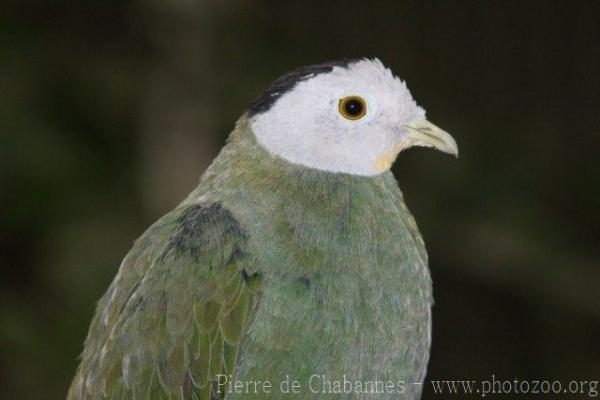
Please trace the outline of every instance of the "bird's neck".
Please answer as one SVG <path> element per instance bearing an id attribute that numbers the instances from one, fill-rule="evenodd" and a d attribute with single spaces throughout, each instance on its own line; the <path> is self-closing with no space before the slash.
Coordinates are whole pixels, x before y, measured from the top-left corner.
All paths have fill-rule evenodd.
<path id="1" fill-rule="evenodd" d="M 337 207 L 349 198 L 357 198 L 367 193 L 377 200 L 390 196 L 397 197 L 402 201 L 400 192 L 395 179 L 390 171 L 374 176 L 366 176 L 329 172 L 292 163 L 271 153 L 259 144 L 246 118 L 242 117 L 237 123 L 226 144 L 212 164 L 203 175 L 199 186 L 183 203 L 196 202 L 207 193 L 216 194 L 217 200 L 219 196 L 228 197 L 243 196 L 248 193 L 269 193 L 273 198 L 278 197 L 281 201 L 300 202 L 307 207 Z"/>

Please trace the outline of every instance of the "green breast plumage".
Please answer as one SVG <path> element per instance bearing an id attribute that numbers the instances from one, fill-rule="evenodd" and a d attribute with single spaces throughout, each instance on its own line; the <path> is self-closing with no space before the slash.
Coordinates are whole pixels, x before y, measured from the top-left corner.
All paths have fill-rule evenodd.
<path id="1" fill-rule="evenodd" d="M 239 392 L 232 386 L 220 386 L 227 399 L 323 399 L 344 398 L 377 399 L 418 398 L 425 372 L 430 341 L 431 285 L 423 242 L 391 173 L 370 177 L 331 173 L 294 165 L 270 155 L 258 144 L 243 117 L 228 143 L 203 177 L 198 188 L 174 211 L 143 236 L 146 243 L 127 257 L 136 262 L 124 263 L 112 287 L 101 302 L 89 338 L 93 332 L 105 332 L 102 340 L 88 339 L 82 362 L 71 391 L 71 398 L 102 398 L 103 393 L 116 398 L 130 398 L 133 393 L 124 373 L 136 373 L 136 366 L 126 365 L 127 349 L 120 348 L 128 341 L 118 337 L 119 347 L 103 349 L 111 335 L 127 336 L 127 323 L 137 333 L 178 326 L 179 331 L 146 344 L 160 347 L 165 339 L 174 350 L 188 352 L 187 347 L 219 342 L 219 366 L 203 374 L 209 380 L 224 374 L 230 381 L 270 382 L 270 392 L 261 387 L 246 387 Z M 200 399 L 209 394 L 194 375 L 193 356 L 183 356 L 183 365 L 172 380 L 154 379 L 153 392 Z M 165 316 L 139 320 L 130 297 L 155 274 L 156 280 L 152 295 L 168 297 L 155 308 Z M 105 372 L 115 374 L 122 387 L 122 397 L 114 396 L 106 377 L 91 377 L 103 350 L 120 362 L 118 369 Z M 168 260 L 159 268 L 178 269 L 177 278 L 165 278 L 148 267 L 159 255 Z M 145 363 L 153 363 L 147 370 L 158 370 L 170 355 L 135 358 L 141 372 Z M 188 306 L 180 303 L 191 302 L 204 310 L 194 323 L 186 324 Z M 338 393 L 334 382 L 352 381 L 350 393 Z M 298 381 L 298 393 L 280 393 L 287 380 L 289 392 L 292 381 Z M 189 292 L 176 295 L 160 285 L 173 285 L 178 282 L 177 290 Z M 212 319 L 218 322 L 219 331 L 210 331 Z M 183 336 L 183 350 L 177 349 L 177 337 Z M 110 294 L 111 290 L 125 292 L 120 299 Z M 173 302 L 172 309 L 180 312 L 170 315 L 167 306 Z M 206 369 L 199 350 L 199 368 Z M 147 248 L 160 248 L 150 254 Z M 125 283 L 123 275 L 132 275 Z M 237 314 L 227 319 L 233 309 Z M 134 335 L 129 340 L 142 340 Z"/>
<path id="2" fill-rule="evenodd" d="M 258 258 L 258 267 L 265 278 L 255 319 L 244 339 L 244 348 L 237 379 L 269 379 L 279 383 L 287 375 L 300 381 L 305 392 L 297 398 L 330 398 L 327 393 L 313 394 L 308 385 L 311 376 L 324 374 L 335 380 L 345 375 L 352 380 L 405 381 L 406 394 L 418 391 L 424 375 L 430 340 L 431 287 L 424 245 L 413 218 L 407 209 L 394 177 L 390 172 L 374 177 L 335 174 L 298 166 L 270 156 L 257 144 L 243 122 L 233 138 L 233 146 L 224 150 L 223 157 L 205 177 L 207 183 L 198 189 L 197 194 L 214 193 L 209 198 L 232 210 L 249 230 L 249 252 Z M 236 160 L 236 173 L 222 173 L 231 166 L 230 160 Z M 370 398 L 362 393 L 355 398 Z M 375 398 L 387 398 L 380 393 Z M 388 397 L 397 398 L 398 392 Z"/>

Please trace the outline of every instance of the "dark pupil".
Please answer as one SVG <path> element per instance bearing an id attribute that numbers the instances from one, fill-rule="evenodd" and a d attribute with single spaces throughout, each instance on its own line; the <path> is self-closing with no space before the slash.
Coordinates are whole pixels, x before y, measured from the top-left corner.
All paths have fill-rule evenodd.
<path id="1" fill-rule="evenodd" d="M 354 116 L 359 115 L 362 111 L 363 107 L 361 103 L 359 101 L 355 100 L 350 100 L 346 103 L 345 108 L 346 112 L 350 115 Z"/>

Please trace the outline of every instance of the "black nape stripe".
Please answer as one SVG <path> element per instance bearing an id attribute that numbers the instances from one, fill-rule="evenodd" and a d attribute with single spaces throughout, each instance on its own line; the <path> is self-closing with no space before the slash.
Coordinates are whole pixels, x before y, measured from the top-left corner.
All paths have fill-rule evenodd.
<path id="1" fill-rule="evenodd" d="M 248 107 L 247 112 L 249 116 L 252 116 L 263 113 L 269 110 L 282 95 L 290 91 L 300 82 L 311 78 L 317 75 L 331 72 L 335 66 L 345 68 L 352 63 L 361 59 L 343 59 L 341 60 L 313 65 L 299 68 L 284 75 L 273 81 L 269 88 L 264 92 Z"/>

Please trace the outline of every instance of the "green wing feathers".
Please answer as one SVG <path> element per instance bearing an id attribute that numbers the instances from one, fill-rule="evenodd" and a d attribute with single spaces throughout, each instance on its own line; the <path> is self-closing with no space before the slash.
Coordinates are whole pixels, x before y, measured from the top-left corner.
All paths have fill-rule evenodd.
<path id="1" fill-rule="evenodd" d="M 244 252 L 247 234 L 229 211 L 217 204 L 185 206 L 167 215 L 146 231 L 124 260 L 115 279 L 99 303 L 86 340 L 81 362 L 68 395 L 68 399 L 191 399 L 206 400 L 223 398 L 216 378 L 220 374 L 228 375 L 234 373 L 241 340 L 252 317 L 259 283 L 257 274 L 253 275 L 251 257 Z"/>

